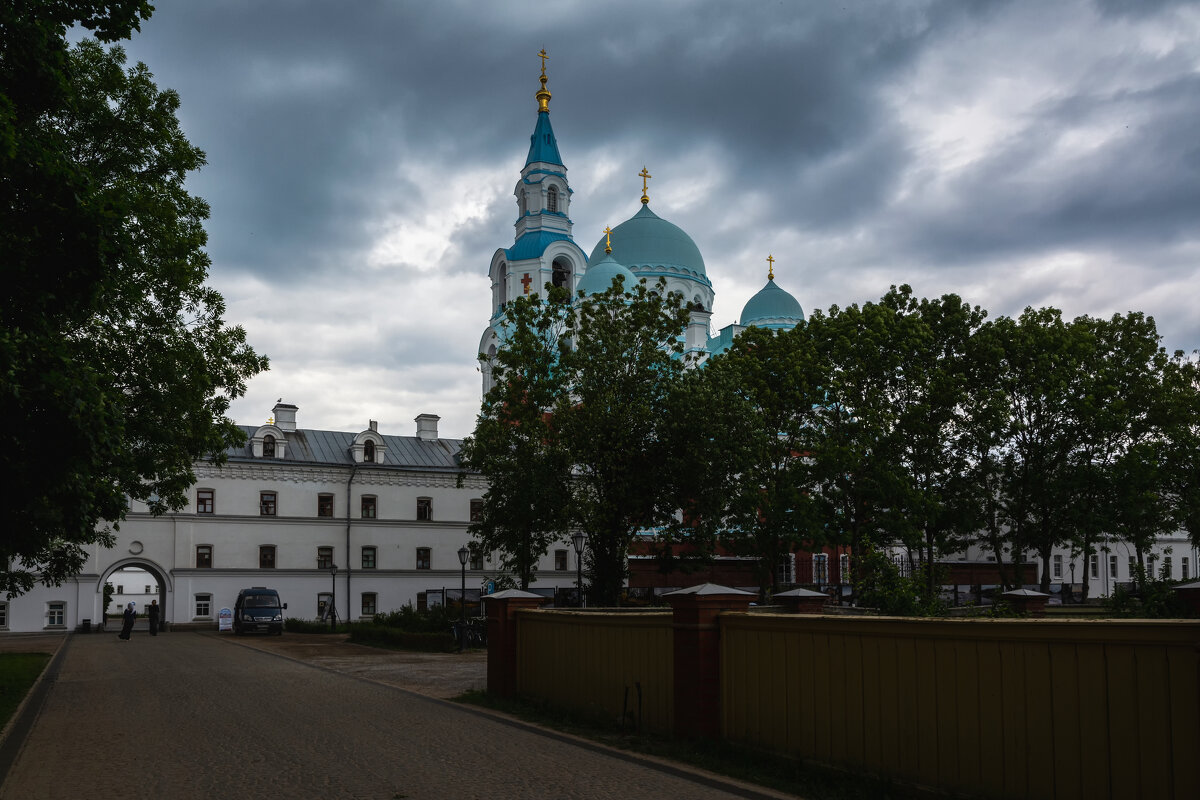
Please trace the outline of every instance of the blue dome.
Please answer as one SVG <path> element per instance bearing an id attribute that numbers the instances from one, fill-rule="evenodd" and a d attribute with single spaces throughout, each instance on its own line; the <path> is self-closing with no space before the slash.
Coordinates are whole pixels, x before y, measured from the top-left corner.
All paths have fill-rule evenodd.
<path id="1" fill-rule="evenodd" d="M 600 261 L 588 267 L 586 272 L 577 285 L 577 290 L 587 295 L 602 293 L 610 289 L 614 277 L 621 276 L 624 280 L 624 291 L 629 292 L 639 280 L 629 269 L 616 262 L 611 255 L 606 254 Z"/>
<path id="2" fill-rule="evenodd" d="M 768 280 L 767 284 L 747 302 L 743 309 L 740 321 L 741 326 L 754 326 L 770 328 L 790 328 L 804 321 L 805 317 L 800 304 L 791 294 L 777 286 L 773 280 Z"/>
<path id="3" fill-rule="evenodd" d="M 648 205 L 643 205 L 638 213 L 612 230 L 611 237 L 614 259 L 627 266 L 635 273 L 660 270 L 698 279 L 709 285 L 702 256 L 692 239 L 679 227 L 659 217 L 649 209 Z M 603 236 L 593 249 L 589 261 L 603 259 L 606 241 Z"/>

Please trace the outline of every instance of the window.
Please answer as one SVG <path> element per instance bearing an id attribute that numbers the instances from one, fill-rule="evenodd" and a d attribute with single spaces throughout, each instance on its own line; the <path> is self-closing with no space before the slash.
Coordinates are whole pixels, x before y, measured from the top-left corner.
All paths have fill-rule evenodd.
<path id="1" fill-rule="evenodd" d="M 423 520 L 427 521 L 432 519 L 432 499 L 429 497 L 417 497 L 417 520 Z"/>
<path id="2" fill-rule="evenodd" d="M 214 490 L 210 489 L 197 489 L 196 514 L 214 514 Z"/>
<path id="3" fill-rule="evenodd" d="M 1054 554 L 1052 562 L 1052 577 L 1056 579 L 1061 579 L 1063 576 L 1063 556 L 1060 554 Z"/>
<path id="4" fill-rule="evenodd" d="M 1114 555 L 1109 555 L 1109 572 L 1110 578 L 1115 579 L 1118 577 L 1118 556 Z"/>
<path id="5" fill-rule="evenodd" d="M 552 275 L 552 282 L 555 287 L 564 288 L 569 288 L 570 267 L 562 261 L 557 260 L 553 262 Z"/>
<path id="6" fill-rule="evenodd" d="M 276 442 L 275 437 L 271 434 L 265 434 L 263 442 L 263 458 L 274 458 L 276 453 Z"/>
<path id="7" fill-rule="evenodd" d="M 334 494 L 318 494 L 317 517 L 333 517 L 334 513 Z"/>
<path id="8" fill-rule="evenodd" d="M 276 550 L 275 546 L 269 545 L 263 545 L 259 547 L 259 569 L 271 569 L 275 568 L 276 562 Z"/>
<path id="9" fill-rule="evenodd" d="M 212 595 L 206 594 L 195 594 L 195 612 L 194 616 L 197 618 L 206 618 L 211 617 L 211 611 Z"/>
<path id="10" fill-rule="evenodd" d="M 1172 579 L 1173 568 L 1171 556 L 1165 556 L 1163 560 L 1162 575 L 1161 577 L 1168 580 Z"/>
<path id="11" fill-rule="evenodd" d="M 1186 581 L 1189 577 L 1189 558 L 1185 556 L 1181 558 L 1181 579 Z"/>
<path id="12" fill-rule="evenodd" d="M 363 496 L 361 499 L 361 517 L 364 519 L 375 519 L 377 510 L 377 498 L 374 496 Z"/>
<path id="13" fill-rule="evenodd" d="M 431 569 L 431 553 L 430 548 L 416 548 L 416 569 L 421 570 L 426 570 Z"/>
<path id="14" fill-rule="evenodd" d="M 1090 576 L 1093 580 L 1099 577 L 1099 558 L 1097 554 L 1092 554 L 1089 559 L 1089 566 Z"/>
<path id="15" fill-rule="evenodd" d="M 368 439 L 364 444 L 363 456 L 364 462 L 370 463 L 374 463 L 376 459 L 375 450 L 375 443 L 371 440 Z"/>
<path id="16" fill-rule="evenodd" d="M 361 616 L 374 616 L 377 612 L 377 595 L 374 593 L 363 593 L 361 597 Z"/>
<path id="17" fill-rule="evenodd" d="M 472 522 L 477 522 L 482 519 L 483 509 L 483 499 L 472 499 L 470 502 L 470 511 L 469 520 Z"/>
<path id="18" fill-rule="evenodd" d="M 151 589 L 150 585 L 145 585 L 144 592 L 146 594 L 150 594 L 151 590 Z"/>
<path id="19" fill-rule="evenodd" d="M 210 545 L 198 545 L 196 548 L 196 568 L 212 568 L 212 563 L 213 547 Z"/>
<path id="20" fill-rule="evenodd" d="M 844 584 L 850 583 L 850 558 L 849 554 L 841 554 L 839 561 L 839 583 Z"/>
<path id="21" fill-rule="evenodd" d="M 828 554 L 821 553 L 813 555 L 813 583 L 817 585 L 823 585 L 828 583 Z"/>
<path id="22" fill-rule="evenodd" d="M 1137 570 L 1136 557 L 1134 556 L 1129 556 L 1128 561 L 1128 572 L 1129 580 L 1133 580 Z"/>
<path id="23" fill-rule="evenodd" d="M 363 547 L 361 554 L 361 567 L 364 569 L 375 569 L 377 565 L 377 551 L 375 547 Z"/>
<path id="24" fill-rule="evenodd" d="M 472 552 L 470 556 L 469 569 L 474 570 L 482 570 L 484 567 L 482 554 Z"/>
<path id="25" fill-rule="evenodd" d="M 558 190 L 556 186 L 551 185 L 548 190 L 547 197 L 547 210 L 551 212 L 558 212 Z"/>
<path id="26" fill-rule="evenodd" d="M 277 511 L 277 494 L 274 492 L 260 492 L 260 515 L 265 516 L 275 516 Z"/>
<path id="27" fill-rule="evenodd" d="M 564 571 L 568 569 L 567 551 L 564 549 L 554 550 L 554 569 L 560 571 Z"/>
<path id="28" fill-rule="evenodd" d="M 317 548 L 317 569 L 331 569 L 333 566 L 333 548 L 330 546 L 322 546 Z"/>
<path id="29" fill-rule="evenodd" d="M 329 593 L 319 593 L 317 599 L 317 614 L 319 619 L 325 620 L 332 604 L 332 595 Z"/>
<path id="30" fill-rule="evenodd" d="M 117 585 L 116 592 L 118 594 L 124 594 L 124 586 L 122 585 Z"/>
<path id="31" fill-rule="evenodd" d="M 61 627 L 65 626 L 65 613 L 66 603 L 61 601 L 56 601 L 47 603 L 47 627 Z"/>
<path id="32" fill-rule="evenodd" d="M 7 619 L 8 603 L 0 600 L 0 629 L 7 629 Z"/>

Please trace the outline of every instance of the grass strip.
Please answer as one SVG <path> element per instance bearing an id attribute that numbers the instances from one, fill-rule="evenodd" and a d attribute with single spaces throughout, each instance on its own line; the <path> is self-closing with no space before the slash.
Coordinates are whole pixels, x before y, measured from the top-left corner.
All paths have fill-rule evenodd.
<path id="1" fill-rule="evenodd" d="M 45 653 L 0 653 L 0 728 L 6 725 L 42 672 L 51 656 Z"/>
<path id="2" fill-rule="evenodd" d="M 464 693 L 452 700 L 502 712 L 528 722 L 622 750 L 669 760 L 749 783 L 815 800 L 927 800 L 932 797 L 947 797 L 869 775 L 847 772 L 730 742 L 686 739 L 660 734 L 638 733 L 608 719 L 556 708 L 529 699 L 497 697 L 478 690 Z"/>

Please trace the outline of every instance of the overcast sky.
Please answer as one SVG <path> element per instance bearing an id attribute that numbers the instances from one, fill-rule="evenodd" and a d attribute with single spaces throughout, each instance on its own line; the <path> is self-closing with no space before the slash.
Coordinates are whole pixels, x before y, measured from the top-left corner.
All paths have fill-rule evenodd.
<path id="1" fill-rule="evenodd" d="M 442 436 L 469 435 L 481 401 L 476 349 L 490 312 L 489 261 L 496 248 L 512 245 L 516 205 L 512 194 L 536 119 L 540 48 L 547 48 L 552 123 L 572 188 L 575 240 L 589 253 L 606 225 L 615 226 L 638 211 L 643 164 L 651 171 L 651 208 L 693 236 L 716 291 L 713 331 L 738 319 L 743 305 L 765 282 L 768 252 L 776 257 L 776 280 L 809 310 L 878 299 L 891 284 L 910 283 L 920 297 L 952 292 L 998 316 L 1051 304 L 1072 317 L 1142 311 L 1155 317 L 1168 350 L 1200 348 L 1200 11 L 1195 4 L 1130 0 L 995 2 L 594 2 L 274 2 L 158 0 L 158 9 L 125 50 L 181 95 L 183 129 L 209 160 L 188 186 L 210 203 L 211 282 L 228 300 L 228 317 L 273 364 L 232 408 L 243 425 L 265 422 L 277 398 L 299 405 L 300 427 L 359 431 L 376 418 L 383 433 L 413 435 L 417 413 L 440 414 Z"/>

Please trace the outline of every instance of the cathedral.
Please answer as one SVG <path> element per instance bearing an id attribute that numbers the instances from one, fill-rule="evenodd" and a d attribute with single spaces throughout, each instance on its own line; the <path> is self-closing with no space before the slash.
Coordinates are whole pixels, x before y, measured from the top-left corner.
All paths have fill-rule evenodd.
<path id="1" fill-rule="evenodd" d="M 550 101 L 543 49 L 540 88 L 536 91 L 537 116 L 526 160 L 514 190 L 517 208 L 513 245 L 495 250 L 490 262 L 491 316 L 478 346 L 483 366 L 483 393 L 491 388 L 490 359 L 504 344 L 505 305 L 520 296 L 532 294 L 548 284 L 586 295 L 606 291 L 616 275 L 623 275 L 626 287 L 643 280 L 652 285 L 664 279 L 667 291 L 679 294 L 689 306 L 690 320 L 685 336 L 685 353 L 698 363 L 724 351 L 747 325 L 786 330 L 805 320 L 802 307 L 795 297 L 775 283 L 771 256 L 766 285 L 745 304 L 738 322 L 712 333 L 710 323 L 715 293 L 699 248 L 685 231 L 654 213 L 650 206 L 647 181 L 652 177 L 644 166 L 639 175 L 643 181 L 640 210 L 597 241 L 588 255 L 574 240 L 570 212 L 573 192 L 550 120 Z"/>

